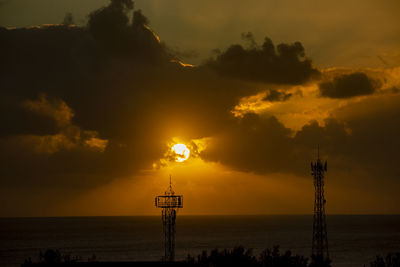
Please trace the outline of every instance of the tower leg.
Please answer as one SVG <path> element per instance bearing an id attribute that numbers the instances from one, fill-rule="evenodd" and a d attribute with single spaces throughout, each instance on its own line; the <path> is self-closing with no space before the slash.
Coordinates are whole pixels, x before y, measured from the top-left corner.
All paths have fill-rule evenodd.
<path id="1" fill-rule="evenodd" d="M 315 164 L 312 164 L 312 175 L 314 176 L 315 196 L 314 206 L 313 227 L 312 252 L 312 264 L 309 266 L 330 266 L 330 262 L 328 248 L 327 229 L 325 207 L 326 203 L 324 193 L 324 172 L 326 171 L 326 167 L 324 168 L 322 163 L 319 159 Z"/>
<path id="2" fill-rule="evenodd" d="M 175 241 L 176 223 L 175 225 L 176 217 L 176 210 L 172 208 L 164 208 L 162 212 L 163 227 L 164 241 L 164 245 L 165 253 L 164 260 L 167 261 L 174 261 L 175 257 Z"/>

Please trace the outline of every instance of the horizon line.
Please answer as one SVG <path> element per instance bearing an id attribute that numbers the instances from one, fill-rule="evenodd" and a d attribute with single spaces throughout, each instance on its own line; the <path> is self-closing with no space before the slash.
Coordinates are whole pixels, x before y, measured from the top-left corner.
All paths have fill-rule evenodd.
<path id="1" fill-rule="evenodd" d="M 13 219 L 34 218 L 96 218 L 103 217 L 101 218 L 110 217 L 159 217 L 159 214 L 155 214 L 153 215 L 76 215 L 54 216 L 0 216 L 0 219 Z M 183 214 L 178 217 L 227 217 L 254 216 L 313 216 L 313 214 Z M 400 216 L 400 213 L 388 213 L 382 214 L 372 213 L 368 214 L 368 213 L 359 214 L 355 213 L 351 214 L 346 214 L 337 213 L 333 214 L 327 214 L 327 216 Z"/>

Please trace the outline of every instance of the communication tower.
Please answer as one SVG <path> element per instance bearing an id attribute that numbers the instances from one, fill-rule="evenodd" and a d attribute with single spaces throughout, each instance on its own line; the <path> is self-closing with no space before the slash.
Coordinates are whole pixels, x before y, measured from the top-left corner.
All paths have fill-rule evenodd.
<path id="1" fill-rule="evenodd" d="M 164 248 L 165 252 L 164 259 L 166 261 L 174 261 L 175 255 L 175 249 L 176 217 L 176 213 L 179 208 L 183 208 L 183 195 L 175 195 L 175 194 L 172 188 L 171 175 L 169 188 L 164 195 L 160 195 L 155 198 L 155 206 L 162 209 L 163 234 L 164 236 Z"/>
<path id="2" fill-rule="evenodd" d="M 319 156 L 319 145 L 318 148 L 318 154 L 317 161 L 311 163 L 311 173 L 314 178 L 315 196 L 314 204 L 313 227 L 312 252 L 312 260 L 315 266 L 323 266 L 330 261 L 329 258 L 328 246 L 327 229 L 325 208 L 326 200 L 324 196 L 324 182 L 325 174 L 327 171 L 327 161 L 322 162 Z"/>

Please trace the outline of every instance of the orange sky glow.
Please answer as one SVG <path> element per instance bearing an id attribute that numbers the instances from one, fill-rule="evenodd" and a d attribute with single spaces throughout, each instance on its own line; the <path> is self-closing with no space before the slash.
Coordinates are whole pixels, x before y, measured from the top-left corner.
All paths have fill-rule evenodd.
<path id="1" fill-rule="evenodd" d="M 0 64 L 2 87 L 0 106 L 0 169 L 2 173 L 0 184 L 0 216 L 59 216 L 156 215 L 160 212 L 154 205 L 154 197 L 164 193 L 168 187 L 170 174 L 175 192 L 184 196 L 184 208 L 178 212 L 183 215 L 250 214 L 311 214 L 313 210 L 313 182 L 310 172 L 310 162 L 316 159 L 319 144 L 322 159 L 328 161 L 326 192 L 328 214 L 400 214 L 400 171 L 398 162 L 400 146 L 400 43 L 399 2 L 368 0 L 362 6 L 356 1 L 308 5 L 254 0 L 239 3 L 206 1 L 200 3 L 173 0 L 171 5 L 159 0 L 135 1 L 134 6 L 107 1 L 63 1 L 49 15 L 53 1 L 43 0 L 35 7 L 27 0 L 15 2 L 5 0 L 0 3 L 0 37 L 8 42 L 0 42 L 0 50 L 8 52 Z M 71 12 L 73 21 L 63 20 L 64 14 Z"/>

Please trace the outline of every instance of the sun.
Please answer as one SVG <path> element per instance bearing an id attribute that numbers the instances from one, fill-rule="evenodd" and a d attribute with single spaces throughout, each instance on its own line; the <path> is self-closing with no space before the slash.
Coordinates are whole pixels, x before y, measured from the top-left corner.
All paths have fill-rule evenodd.
<path id="1" fill-rule="evenodd" d="M 171 149 L 175 154 L 176 155 L 175 160 L 177 162 L 181 162 L 185 161 L 189 158 L 190 154 L 190 151 L 185 144 L 179 143 L 174 145 L 173 145 Z"/>

